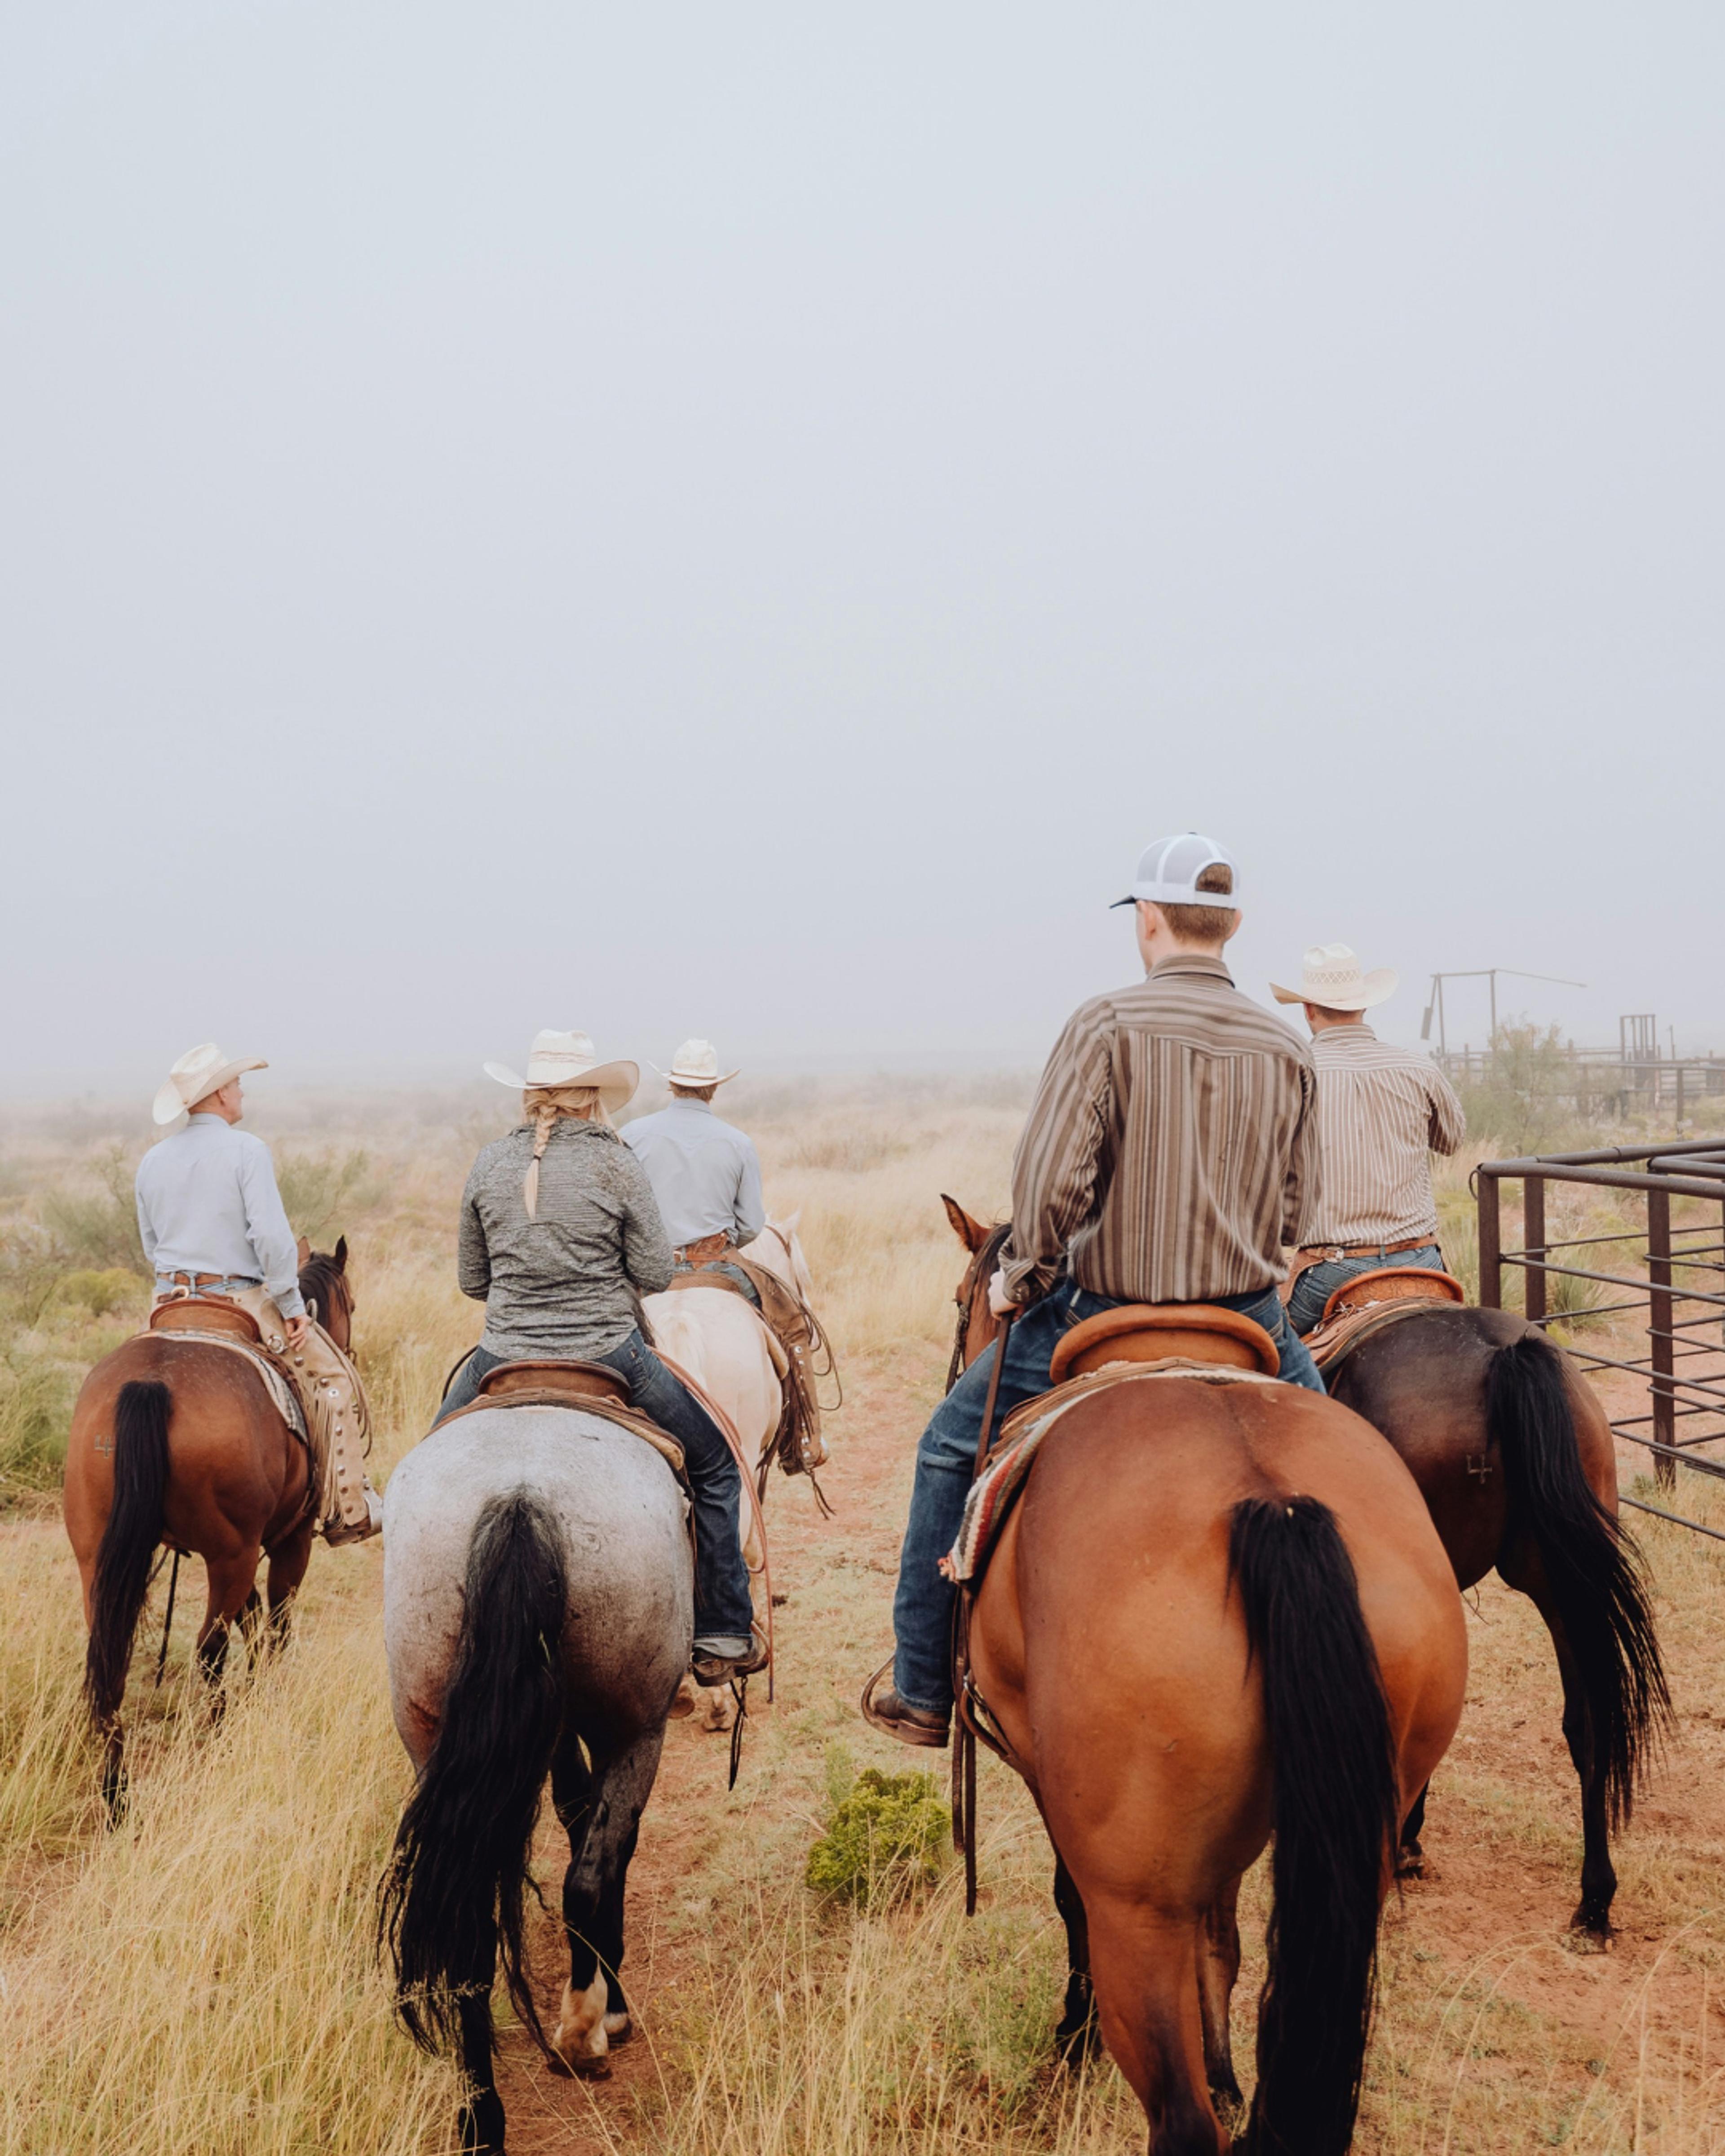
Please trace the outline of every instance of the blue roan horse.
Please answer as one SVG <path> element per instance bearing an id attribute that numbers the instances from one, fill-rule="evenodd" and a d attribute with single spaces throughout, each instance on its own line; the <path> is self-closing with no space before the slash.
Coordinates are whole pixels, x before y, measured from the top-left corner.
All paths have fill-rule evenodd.
<path id="1" fill-rule="evenodd" d="M 452 1419 L 419 1444 L 390 1478 L 385 1508 L 385 1623 L 393 1715 L 419 1779 L 401 1820 L 380 1901 L 380 1935 L 394 1965 L 398 2010 L 411 2035 L 428 2050 L 458 2050 L 470 2085 L 459 2118 L 464 2152 L 501 2152 L 506 2118 L 495 2080 L 490 1994 L 499 1958 L 515 2010 L 557 2071 L 603 2074 L 608 2047 L 629 2034 L 629 2010 L 620 1984 L 625 1876 L 660 1760 L 667 1715 L 689 1663 L 692 1632 L 692 1563 L 683 1494 L 667 1461 L 634 1434 L 576 1407 L 523 1405 L 475 1411 Z M 530 1991 L 523 1933 L 533 1830 L 546 1777 L 571 1849 L 562 1903 L 572 1963 L 554 2032 L 547 2037 Z"/>

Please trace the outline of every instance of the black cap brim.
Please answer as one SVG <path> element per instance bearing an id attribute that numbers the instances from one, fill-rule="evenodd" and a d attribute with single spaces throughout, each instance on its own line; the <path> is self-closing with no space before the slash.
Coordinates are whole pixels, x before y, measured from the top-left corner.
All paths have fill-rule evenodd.
<path id="1" fill-rule="evenodd" d="M 1112 901 L 1107 910 L 1115 910 L 1121 906 L 1133 906 L 1138 902 L 1134 896 L 1130 894 L 1115 901 Z"/>

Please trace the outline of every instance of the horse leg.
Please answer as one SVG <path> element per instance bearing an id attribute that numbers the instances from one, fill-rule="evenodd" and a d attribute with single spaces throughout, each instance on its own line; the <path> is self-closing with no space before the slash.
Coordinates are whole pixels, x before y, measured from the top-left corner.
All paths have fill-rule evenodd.
<path id="1" fill-rule="evenodd" d="M 1104 2041 L 1153 2123 L 1148 2156 L 1219 2156 L 1224 2143 L 1208 2094 L 1199 1972 L 1199 1924 L 1189 1916 L 1165 1917 L 1117 1895 L 1093 1895 L 1086 1902 L 1091 1967 Z"/>
<path id="2" fill-rule="evenodd" d="M 254 1544 L 239 1556 L 206 1559 L 208 1595 L 206 1612 L 197 1640 L 197 1663 L 208 1694 L 210 1721 L 219 1723 L 226 1709 L 222 1682 L 228 1649 L 229 1627 L 254 1591 L 256 1568 L 262 1551 Z"/>
<path id="3" fill-rule="evenodd" d="M 639 1821 L 656 1774 L 665 1732 L 661 1723 L 610 1758 L 598 1758 L 589 1771 L 574 1732 L 567 1732 L 552 1763 L 553 1803 L 570 1840 L 571 1861 L 564 1881 L 562 1909 L 571 1958 L 570 1974 L 563 1990 L 553 2046 L 569 2072 L 596 2078 L 607 2075 L 614 2018 L 619 2039 L 629 2033 L 629 2008 L 619 1982 L 624 1949 L 623 1907 L 628 1866 L 636 1845 Z"/>
<path id="4" fill-rule="evenodd" d="M 1569 1929 L 1599 1948 L 1608 1945 L 1614 1934 L 1610 1912 L 1619 1882 L 1611 1861 L 1604 1763 L 1595 1755 L 1582 1678 L 1559 1620 L 1553 1611 L 1541 1605 L 1541 1612 L 1552 1635 L 1563 1687 L 1563 1731 L 1580 1785 L 1584 1849 L 1579 1903 L 1571 1917 Z"/>
<path id="5" fill-rule="evenodd" d="M 273 1650 L 286 1646 L 291 1635 L 292 1603 L 307 1569 L 316 1522 L 308 1517 L 283 1542 L 270 1553 L 266 1583 L 270 1642 Z"/>
<path id="6" fill-rule="evenodd" d="M 1230 2133 L 1243 2116 L 1244 2101 L 1235 2075 L 1231 2052 L 1231 2001 L 1240 1964 L 1240 1946 L 1236 1911 L 1240 1881 L 1237 1876 L 1222 1891 L 1204 1916 L 1199 1963 L 1199 1980 L 1206 2079 L 1214 2107 Z"/>
<path id="7" fill-rule="evenodd" d="M 1615 1934 L 1610 1915 L 1618 1881 L 1610 1856 L 1605 1763 L 1593 1743 L 1585 1688 L 1561 1617 L 1547 1584 L 1543 1564 L 1532 1546 L 1524 1545 L 1505 1553 L 1497 1568 L 1507 1584 L 1534 1601 L 1552 1639 L 1563 1689 L 1563 1732 L 1580 1786 L 1584 1846 L 1579 1901 L 1570 1921 L 1569 1929 L 1599 1948 L 1606 1946 Z"/>
<path id="8" fill-rule="evenodd" d="M 1082 1898 L 1057 1851 L 1053 1897 L 1066 1928 L 1069 1972 L 1062 2015 L 1055 2031 L 1056 2047 L 1062 2061 L 1070 2066 L 1078 2066 L 1096 2056 L 1100 2043 L 1095 1997 L 1090 1974 L 1088 1928 Z"/>
<path id="9" fill-rule="evenodd" d="M 241 1607 L 238 1620 L 247 1654 L 248 1675 L 255 1675 L 264 1630 L 262 1599 L 254 1584 Z"/>
<path id="10" fill-rule="evenodd" d="M 1429 1781 L 1420 1790 L 1401 1826 L 1395 1875 L 1399 1880 L 1420 1879 L 1426 1876 L 1421 1838 L 1430 1787 Z"/>
<path id="11" fill-rule="evenodd" d="M 490 2005 L 490 1985 L 495 1975 L 495 1953 L 483 1986 L 463 1992 L 458 2004 L 462 2069 L 467 2086 L 458 2118 L 462 2156 L 504 2156 L 506 2122 L 505 2110 L 495 2080 L 494 2033 Z"/>

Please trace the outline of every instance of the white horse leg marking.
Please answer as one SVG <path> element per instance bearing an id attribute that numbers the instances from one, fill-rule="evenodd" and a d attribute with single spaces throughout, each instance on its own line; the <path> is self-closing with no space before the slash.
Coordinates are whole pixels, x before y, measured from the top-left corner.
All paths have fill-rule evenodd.
<path id="1" fill-rule="evenodd" d="M 607 1982 L 603 1969 L 597 1969 L 593 1981 L 583 1992 L 576 1993 L 566 1980 L 563 1989 L 553 2047 L 572 2071 L 593 2073 L 606 2058 L 609 2049 L 609 2022 L 614 2019 L 626 2024 L 628 2016 L 610 2016 L 606 2013 Z"/>

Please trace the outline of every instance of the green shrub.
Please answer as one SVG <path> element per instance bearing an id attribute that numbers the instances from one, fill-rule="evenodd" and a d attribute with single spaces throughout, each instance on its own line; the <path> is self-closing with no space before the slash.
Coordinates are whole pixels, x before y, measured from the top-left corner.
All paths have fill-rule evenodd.
<path id="1" fill-rule="evenodd" d="M 127 1308 L 142 1309 L 145 1295 L 144 1285 L 136 1272 L 123 1267 L 98 1270 L 80 1270 L 65 1274 L 58 1281 L 55 1300 L 80 1308 L 92 1317 L 101 1317 Z"/>
<path id="2" fill-rule="evenodd" d="M 937 1796 L 935 1778 L 927 1774 L 888 1774 L 872 1768 L 854 1776 L 843 1747 L 834 1747 L 828 1758 L 829 1811 L 826 1830 L 809 1851 L 806 1875 L 807 1885 L 817 1893 L 863 1907 L 931 1882 L 937 1876 L 950 1837 L 951 1814 Z"/>
<path id="3" fill-rule="evenodd" d="M 368 1156 L 362 1150 L 285 1154 L 276 1161 L 278 1185 L 289 1220 L 296 1233 L 314 1242 L 338 1222 L 377 1202 L 377 1191 L 367 1183 Z"/>
<path id="4" fill-rule="evenodd" d="M 20 1490 L 43 1491 L 58 1487 L 64 1466 L 74 1388 L 71 1374 L 57 1364 L 13 1346 L 0 1352 L 0 1499 L 17 1494 Z"/>
<path id="5" fill-rule="evenodd" d="M 97 1157 L 90 1166 L 100 1188 L 95 1193 L 59 1190 L 49 1193 L 42 1203 L 42 1218 L 66 1260 L 74 1267 L 99 1271 L 126 1270 L 146 1279 L 150 1276 L 137 1228 L 133 1167 L 122 1147 L 115 1146 Z"/>

